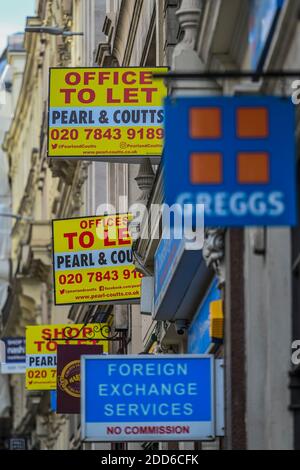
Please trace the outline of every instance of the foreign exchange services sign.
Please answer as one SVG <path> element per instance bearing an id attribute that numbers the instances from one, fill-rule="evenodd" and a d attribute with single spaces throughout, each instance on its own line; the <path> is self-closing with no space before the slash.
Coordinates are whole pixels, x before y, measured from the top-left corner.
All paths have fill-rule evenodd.
<path id="1" fill-rule="evenodd" d="M 176 355 L 169 356 L 82 356 L 81 372 L 82 376 L 81 402 L 82 406 L 82 440 L 99 442 L 136 441 L 180 441 L 209 440 L 215 437 L 215 423 L 214 412 L 215 408 L 214 391 L 214 360 L 212 356 L 202 356 Z"/>
<path id="2" fill-rule="evenodd" d="M 110 304 L 116 302 L 129 304 L 138 302 L 140 295 L 142 274 L 137 272 L 133 263 L 132 240 L 128 230 L 128 224 L 131 219 L 130 213 L 117 215 L 80 218 L 53 221 L 53 244 L 55 299 L 55 305 L 94 303 Z"/>
<path id="3" fill-rule="evenodd" d="M 296 171 L 295 108 L 290 99 L 263 96 L 259 97 L 224 97 L 184 98 L 166 99 L 165 179 L 166 203 L 170 205 L 176 203 L 182 206 L 189 204 L 205 205 L 205 225 L 212 227 L 258 226 L 292 226 L 296 224 Z"/>
<path id="4" fill-rule="evenodd" d="M 152 73 L 166 73 L 168 68 L 78 68 L 74 69 L 52 68 L 50 72 L 49 117 L 48 156 L 58 158 L 127 162 L 137 162 L 144 157 L 151 157 L 158 161 L 162 154 L 164 133 L 163 127 L 164 117 L 163 100 L 167 94 L 167 89 L 162 80 L 153 79 Z"/>

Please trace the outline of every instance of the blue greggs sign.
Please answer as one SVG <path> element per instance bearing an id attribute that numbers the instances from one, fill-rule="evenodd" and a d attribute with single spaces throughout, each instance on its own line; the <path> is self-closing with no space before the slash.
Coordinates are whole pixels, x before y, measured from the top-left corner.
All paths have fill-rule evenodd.
<path id="1" fill-rule="evenodd" d="M 192 98 L 166 98 L 166 135 L 164 161 L 165 196 L 167 204 L 172 205 L 176 203 L 182 206 L 190 204 L 196 209 L 197 205 L 205 205 L 205 225 L 212 227 L 267 226 L 294 226 L 296 222 L 296 170 L 295 107 L 288 98 L 263 97 L 214 97 Z"/>
<path id="2" fill-rule="evenodd" d="M 82 356 L 81 368 L 82 384 L 81 396 L 82 404 L 82 440 L 100 442 L 129 441 L 180 441 L 209 440 L 215 437 L 214 360 L 212 356 L 166 356 L 127 356 Z"/>

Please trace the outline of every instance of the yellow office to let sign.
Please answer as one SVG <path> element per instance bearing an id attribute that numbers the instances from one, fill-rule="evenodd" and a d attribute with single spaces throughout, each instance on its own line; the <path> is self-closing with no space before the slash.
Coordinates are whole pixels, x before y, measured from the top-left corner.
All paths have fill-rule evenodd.
<path id="1" fill-rule="evenodd" d="M 164 116 L 163 101 L 167 94 L 167 89 L 162 79 L 155 79 L 152 73 L 166 73 L 168 68 L 133 68 L 50 68 L 49 114 L 48 156 L 52 158 L 76 158 L 90 160 L 110 161 L 114 160 L 126 162 L 129 157 L 131 162 L 140 157 L 150 157 L 159 158 L 162 154 L 164 138 Z"/>
<path id="2" fill-rule="evenodd" d="M 108 334 L 108 324 L 86 324 L 88 325 L 75 324 L 65 325 L 51 325 L 29 326 L 26 329 L 26 388 L 29 390 L 56 390 L 57 380 L 57 344 L 81 345 L 80 344 L 103 346 L 103 353 L 108 353 L 108 341 L 104 341 Z"/>
<path id="3" fill-rule="evenodd" d="M 132 240 L 128 231 L 128 224 L 131 218 L 129 214 L 81 218 L 53 221 L 53 241 L 55 300 L 55 305 L 83 304 L 100 303 L 104 304 L 119 303 L 135 303 L 139 301 L 141 294 L 141 284 L 142 274 L 137 272 L 133 263 Z"/>

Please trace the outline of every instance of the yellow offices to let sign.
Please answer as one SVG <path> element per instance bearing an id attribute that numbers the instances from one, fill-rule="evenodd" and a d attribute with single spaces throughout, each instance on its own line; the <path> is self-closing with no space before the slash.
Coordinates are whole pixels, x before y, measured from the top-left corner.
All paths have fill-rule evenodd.
<path id="1" fill-rule="evenodd" d="M 128 229 L 128 224 L 131 218 L 129 214 L 70 219 L 53 221 L 53 240 L 55 299 L 55 305 L 102 303 L 106 304 L 117 303 L 135 303 L 141 297 L 141 274 L 137 272 L 133 263 L 132 242 Z"/>
<path id="2" fill-rule="evenodd" d="M 167 94 L 167 89 L 162 79 L 155 79 L 152 73 L 166 73 L 168 68 L 50 68 L 48 157 L 92 159 L 110 161 L 114 158 L 120 161 L 133 161 L 139 157 L 161 157 L 164 138 L 164 116 L 163 101 Z"/>
<path id="3" fill-rule="evenodd" d="M 80 345 L 84 344 L 89 345 L 100 345 L 103 349 L 103 353 L 108 353 L 108 341 L 104 341 L 108 325 L 106 324 L 95 324 L 79 325 L 75 324 L 65 325 L 52 325 L 30 326 L 26 327 L 26 388 L 29 390 L 56 390 L 57 382 L 57 366 L 56 359 L 57 345 L 60 344 Z"/>

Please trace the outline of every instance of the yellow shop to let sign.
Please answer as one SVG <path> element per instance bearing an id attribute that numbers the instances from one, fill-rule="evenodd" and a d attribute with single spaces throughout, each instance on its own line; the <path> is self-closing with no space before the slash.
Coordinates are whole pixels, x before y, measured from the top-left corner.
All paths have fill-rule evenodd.
<path id="1" fill-rule="evenodd" d="M 133 162 L 141 157 L 161 158 L 164 139 L 164 116 L 163 101 L 167 94 L 167 89 L 162 79 L 155 79 L 152 73 L 166 73 L 168 68 L 133 68 L 50 68 L 49 116 L 48 156 L 52 158 L 76 158 L 90 160 Z"/>
<path id="2" fill-rule="evenodd" d="M 137 272 L 133 263 L 132 242 L 128 229 L 128 224 L 131 219 L 129 214 L 58 220 L 53 220 L 53 254 L 55 297 L 55 305 L 61 305 L 95 303 L 101 304 L 124 303 L 135 303 L 139 301 L 141 294 L 141 284 L 142 274 Z"/>
<path id="3" fill-rule="evenodd" d="M 29 390 L 56 390 L 57 382 L 57 344 L 84 345 L 95 345 L 102 346 L 104 353 L 108 353 L 108 341 L 104 341 L 107 334 L 108 324 L 86 324 L 88 325 L 75 324 L 65 325 L 48 325 L 30 326 L 26 327 L 26 388 Z"/>

